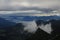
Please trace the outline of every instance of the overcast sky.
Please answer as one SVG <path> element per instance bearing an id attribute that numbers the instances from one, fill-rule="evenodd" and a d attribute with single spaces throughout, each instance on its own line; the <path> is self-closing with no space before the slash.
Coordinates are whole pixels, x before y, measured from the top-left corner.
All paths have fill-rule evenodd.
<path id="1" fill-rule="evenodd" d="M 37 11 L 41 11 L 45 12 L 56 11 L 60 11 L 60 0 L 0 0 L 0 11 L 28 11 L 26 10 L 32 11 L 30 10 Z"/>

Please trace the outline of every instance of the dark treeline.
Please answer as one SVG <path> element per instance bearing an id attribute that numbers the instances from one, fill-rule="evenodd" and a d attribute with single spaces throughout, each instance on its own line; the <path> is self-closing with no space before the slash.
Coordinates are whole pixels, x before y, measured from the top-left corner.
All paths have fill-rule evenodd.
<path id="1" fill-rule="evenodd" d="M 17 24 L 11 27 L 8 27 L 7 29 L 7 26 L 5 30 L 4 28 L 0 29 L 0 40 L 24 40 L 29 37 L 30 34 L 31 36 L 31 33 L 27 33 L 29 32 L 23 30 L 24 27 L 25 26 L 21 24 L 23 23 L 17 23 Z"/>

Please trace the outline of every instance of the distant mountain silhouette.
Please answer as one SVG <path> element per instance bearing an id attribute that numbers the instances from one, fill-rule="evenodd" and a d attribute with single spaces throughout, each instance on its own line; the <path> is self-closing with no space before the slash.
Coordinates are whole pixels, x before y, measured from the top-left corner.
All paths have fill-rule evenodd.
<path id="1" fill-rule="evenodd" d="M 20 21 L 44 20 L 45 22 L 46 20 L 51 20 L 51 19 L 60 20 L 60 16 L 55 15 L 53 16 L 51 15 L 51 16 L 23 16 L 21 15 L 22 13 L 20 14 L 20 13 L 16 13 L 17 14 L 3 15 L 1 17 L 3 17 L 4 19 L 7 19 L 14 22 L 19 22 Z M 20 15 L 20 16 L 19 16 Z"/>
<path id="2" fill-rule="evenodd" d="M 16 24 L 16 23 L 3 19 L 5 18 L 0 18 L 0 28 L 10 27 Z"/>

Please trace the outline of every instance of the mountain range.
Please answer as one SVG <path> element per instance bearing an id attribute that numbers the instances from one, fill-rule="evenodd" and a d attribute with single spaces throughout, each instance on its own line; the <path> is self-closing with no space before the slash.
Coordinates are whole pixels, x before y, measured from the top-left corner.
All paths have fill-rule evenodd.
<path id="1" fill-rule="evenodd" d="M 29 15 L 25 16 L 22 16 L 22 13 L 21 15 L 19 14 L 15 15 L 14 13 L 14 15 L 12 14 L 10 15 L 0 15 L 0 17 L 6 19 L 4 20 L 8 20 L 14 22 L 25 21 L 29 21 L 38 20 L 42 20 L 47 21 L 52 19 L 59 20 L 60 20 L 60 16 L 55 15 L 53 16 L 27 16 Z M 19 15 L 20 15 L 20 16 L 19 17 Z"/>

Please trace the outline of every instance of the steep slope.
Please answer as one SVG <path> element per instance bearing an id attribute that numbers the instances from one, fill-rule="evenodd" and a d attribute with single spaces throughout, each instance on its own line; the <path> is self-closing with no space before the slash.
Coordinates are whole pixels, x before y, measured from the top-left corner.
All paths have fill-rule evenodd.
<path id="1" fill-rule="evenodd" d="M 34 33 L 36 34 L 34 34 L 30 37 L 26 40 L 48 40 L 49 39 L 51 35 L 50 35 L 39 28 L 38 28 L 36 32 Z"/>

